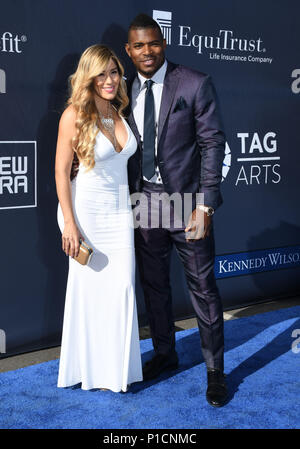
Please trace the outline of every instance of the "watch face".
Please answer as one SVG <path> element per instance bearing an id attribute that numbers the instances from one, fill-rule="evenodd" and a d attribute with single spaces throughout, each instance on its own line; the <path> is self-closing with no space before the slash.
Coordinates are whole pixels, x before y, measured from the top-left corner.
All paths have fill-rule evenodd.
<path id="1" fill-rule="evenodd" d="M 207 215 L 209 215 L 209 216 L 213 215 L 214 211 L 215 210 L 211 207 L 209 207 L 207 211 Z"/>

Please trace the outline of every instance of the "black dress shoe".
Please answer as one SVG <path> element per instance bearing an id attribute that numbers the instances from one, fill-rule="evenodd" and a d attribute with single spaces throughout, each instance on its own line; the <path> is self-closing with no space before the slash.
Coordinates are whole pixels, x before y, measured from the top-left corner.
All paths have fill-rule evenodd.
<path id="1" fill-rule="evenodd" d="M 156 377 L 164 371 L 176 369 L 178 366 L 178 357 L 176 353 L 174 353 L 171 355 L 156 354 L 150 361 L 146 362 L 143 368 L 143 379 L 148 380 L 152 379 Z"/>
<path id="2" fill-rule="evenodd" d="M 207 385 L 206 397 L 209 404 L 215 407 L 222 407 L 226 401 L 228 396 L 228 392 L 225 380 L 225 375 L 220 370 L 216 369 L 207 369 Z"/>

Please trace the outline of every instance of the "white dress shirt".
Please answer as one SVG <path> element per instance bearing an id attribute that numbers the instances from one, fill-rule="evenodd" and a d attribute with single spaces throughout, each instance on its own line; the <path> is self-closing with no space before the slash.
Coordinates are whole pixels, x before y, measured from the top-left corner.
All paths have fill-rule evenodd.
<path id="1" fill-rule="evenodd" d="M 148 79 L 144 77 L 139 73 L 135 79 L 132 86 L 132 108 L 135 121 L 137 125 L 138 130 L 142 140 L 143 140 L 144 124 L 144 116 L 145 98 L 146 88 L 145 83 Z M 161 102 L 163 87 L 164 80 L 167 68 L 167 62 L 166 59 L 164 63 L 151 79 L 155 83 L 152 85 L 152 89 L 154 98 L 155 112 L 155 127 L 156 131 L 155 146 L 155 156 L 157 156 L 157 146 L 158 122 Z M 146 180 L 156 183 L 162 183 L 162 181 L 158 166 L 156 166 L 154 175 L 151 179 L 143 178 Z"/>

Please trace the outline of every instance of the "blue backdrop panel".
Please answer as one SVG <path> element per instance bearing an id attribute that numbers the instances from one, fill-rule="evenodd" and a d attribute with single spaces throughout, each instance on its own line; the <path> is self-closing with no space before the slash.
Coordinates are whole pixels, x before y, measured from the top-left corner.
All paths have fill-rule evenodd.
<path id="1" fill-rule="evenodd" d="M 224 203 L 215 215 L 216 260 L 215 270 L 225 309 L 281 297 L 299 294 L 300 261 L 299 234 L 300 213 L 298 196 L 300 155 L 299 114 L 300 70 L 298 56 L 300 52 L 299 2 L 291 0 L 287 3 L 271 0 L 246 2 L 217 0 L 213 2 L 145 1 L 141 9 L 138 1 L 128 1 L 124 10 L 124 1 L 116 0 L 110 9 L 102 0 L 89 0 L 83 4 L 80 0 L 49 1 L 17 0 L 2 2 L 0 28 L 0 203 L 2 242 L 0 320 L 0 352 L 7 355 L 60 344 L 67 273 L 67 259 L 61 251 L 60 234 L 56 220 L 57 201 L 54 177 L 54 164 L 58 124 L 68 93 L 68 77 L 74 71 L 82 50 L 95 43 L 101 42 L 111 46 L 122 59 L 127 77 L 135 71 L 124 50 L 129 22 L 138 12 L 146 12 L 158 21 L 167 40 L 167 57 L 171 60 L 210 74 L 216 86 L 227 139 L 226 156 L 224 160 L 222 189 Z M 182 267 L 174 251 L 172 267 L 172 280 L 175 319 L 193 315 Z M 140 325 L 147 323 L 140 283 L 137 277 L 137 297 Z"/>

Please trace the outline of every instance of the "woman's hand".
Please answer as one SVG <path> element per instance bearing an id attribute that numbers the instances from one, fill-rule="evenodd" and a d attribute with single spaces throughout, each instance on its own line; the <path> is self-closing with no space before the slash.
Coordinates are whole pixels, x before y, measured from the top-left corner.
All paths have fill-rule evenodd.
<path id="1" fill-rule="evenodd" d="M 77 257 L 79 253 L 79 248 L 80 246 L 79 239 L 85 240 L 84 239 L 77 227 L 74 221 L 69 223 L 65 223 L 64 230 L 62 236 L 62 248 L 66 255 L 73 257 L 71 258 Z"/>

